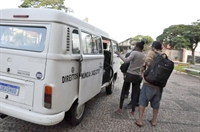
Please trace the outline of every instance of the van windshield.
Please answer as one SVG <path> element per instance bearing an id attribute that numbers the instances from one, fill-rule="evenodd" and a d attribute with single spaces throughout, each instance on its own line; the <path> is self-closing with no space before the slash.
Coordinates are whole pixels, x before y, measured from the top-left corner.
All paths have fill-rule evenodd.
<path id="1" fill-rule="evenodd" d="M 18 50 L 22 50 L 38 52 L 42 52 L 44 49 L 44 44 L 46 37 L 46 28 L 44 27 L 38 27 L 20 26 L 19 26 L 1 25 L 0 26 L 0 48 L 5 48 Z"/>

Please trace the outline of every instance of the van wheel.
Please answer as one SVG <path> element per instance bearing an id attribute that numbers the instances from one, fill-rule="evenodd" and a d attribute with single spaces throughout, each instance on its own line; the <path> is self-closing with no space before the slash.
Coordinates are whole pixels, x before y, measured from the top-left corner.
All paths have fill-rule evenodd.
<path id="1" fill-rule="evenodd" d="M 106 94 L 108 95 L 112 94 L 114 87 L 115 80 L 112 80 L 111 84 L 109 84 L 106 88 Z"/>
<path id="2" fill-rule="evenodd" d="M 68 114 L 68 117 L 65 118 L 70 125 L 75 126 L 79 124 L 82 120 L 84 116 L 85 110 L 85 103 L 82 105 L 78 107 L 78 103 L 77 103 L 73 104 L 73 105 Z"/>

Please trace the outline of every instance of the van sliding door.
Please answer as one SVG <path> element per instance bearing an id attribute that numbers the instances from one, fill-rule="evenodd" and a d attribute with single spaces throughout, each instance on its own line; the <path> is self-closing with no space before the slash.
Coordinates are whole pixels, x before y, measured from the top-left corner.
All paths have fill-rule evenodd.
<path id="1" fill-rule="evenodd" d="M 82 58 L 81 65 L 81 70 L 79 86 L 79 106 L 83 104 L 100 92 L 102 83 L 103 69 L 103 65 L 104 57 L 102 51 L 102 46 L 101 37 L 85 32 L 82 31 L 81 34 L 81 60 Z"/>

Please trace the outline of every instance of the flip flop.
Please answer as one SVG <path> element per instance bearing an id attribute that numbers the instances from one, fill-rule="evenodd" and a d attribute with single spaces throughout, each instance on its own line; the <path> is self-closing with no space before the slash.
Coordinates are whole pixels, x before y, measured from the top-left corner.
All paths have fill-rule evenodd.
<path id="1" fill-rule="evenodd" d="M 135 124 L 139 127 L 140 127 L 144 126 L 142 124 L 138 124 L 136 120 Z"/>
<path id="2" fill-rule="evenodd" d="M 134 116 L 134 112 L 130 111 L 129 114 L 133 116 Z"/>
<path id="3" fill-rule="evenodd" d="M 154 124 L 153 125 L 152 120 L 149 121 L 152 126 L 156 126 L 156 124 Z"/>

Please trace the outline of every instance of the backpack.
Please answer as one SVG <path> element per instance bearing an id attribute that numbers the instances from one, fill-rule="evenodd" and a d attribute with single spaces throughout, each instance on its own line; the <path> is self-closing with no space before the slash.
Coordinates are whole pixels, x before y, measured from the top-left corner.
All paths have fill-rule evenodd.
<path id="1" fill-rule="evenodd" d="M 120 69 L 122 73 L 126 73 L 128 69 L 130 63 L 123 63 L 120 67 Z M 131 53 L 132 52 L 128 52 L 125 57 L 127 58 Z"/>
<path id="2" fill-rule="evenodd" d="M 153 60 L 151 64 L 144 73 L 144 79 L 149 83 L 155 86 L 157 86 L 163 88 L 165 87 L 169 77 L 170 77 L 171 74 L 174 68 L 174 62 L 173 62 L 170 60 L 169 60 L 166 54 L 160 54 L 156 52 L 155 51 L 155 55 Z M 165 55 L 166 56 L 164 59 L 163 55 Z"/>

